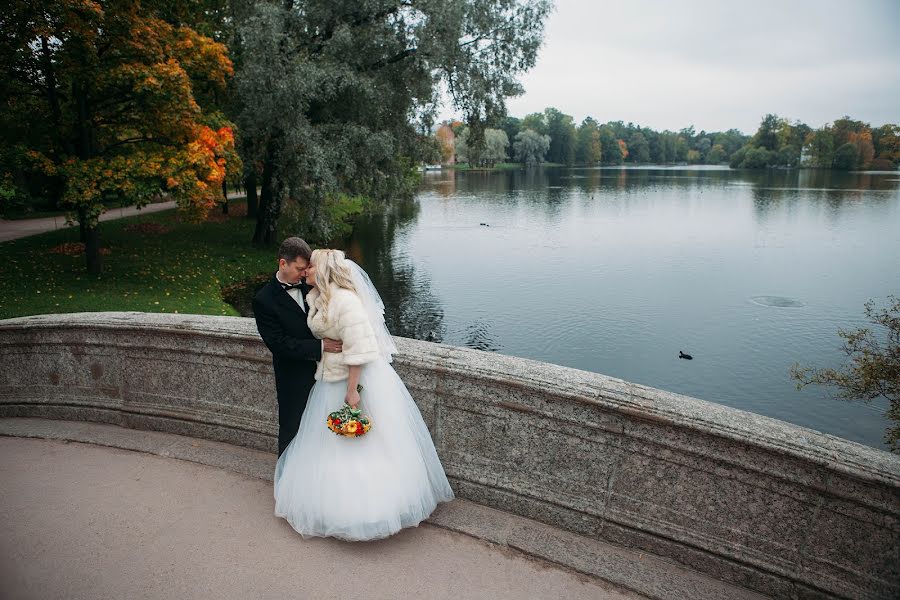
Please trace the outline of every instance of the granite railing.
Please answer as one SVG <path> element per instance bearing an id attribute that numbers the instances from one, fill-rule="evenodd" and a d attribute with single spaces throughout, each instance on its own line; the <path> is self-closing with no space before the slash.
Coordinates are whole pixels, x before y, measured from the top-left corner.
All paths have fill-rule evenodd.
<path id="1" fill-rule="evenodd" d="M 422 411 L 457 495 L 587 536 L 652 553 L 777 598 L 900 598 L 900 457 L 780 421 L 592 373 L 500 355 L 399 338 L 395 366 Z M 0 320 L 0 415 L 96 421 L 216 440 L 275 452 L 277 421 L 271 361 L 251 319 L 134 313 L 85 313 Z"/>

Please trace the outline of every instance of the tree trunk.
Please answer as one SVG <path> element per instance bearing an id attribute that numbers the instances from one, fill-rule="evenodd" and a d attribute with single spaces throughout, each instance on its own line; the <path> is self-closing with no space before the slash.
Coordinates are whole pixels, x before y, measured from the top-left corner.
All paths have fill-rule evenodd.
<path id="1" fill-rule="evenodd" d="M 269 155 L 265 161 L 263 170 L 257 220 L 253 238 L 253 244 L 262 245 L 268 244 L 272 236 L 267 233 L 271 228 L 273 201 L 272 177 L 274 169 L 274 162 Z"/>
<path id="2" fill-rule="evenodd" d="M 278 242 L 276 238 L 278 220 L 280 215 L 281 205 L 281 198 L 280 194 L 273 190 L 272 198 L 267 209 L 269 216 L 267 220 L 267 228 L 265 234 L 265 239 L 264 243 L 267 245 L 272 245 Z"/>
<path id="3" fill-rule="evenodd" d="M 229 213 L 228 193 L 227 184 L 226 180 L 223 178 L 222 182 L 223 204 L 222 206 L 223 214 L 228 215 Z"/>
<path id="4" fill-rule="evenodd" d="M 57 82 L 47 35 L 42 35 L 41 39 L 42 57 L 41 64 L 46 87 L 47 98 L 51 111 L 51 117 L 53 126 L 57 131 L 61 131 L 62 122 L 61 111 L 57 88 Z M 71 152 L 71 148 L 67 149 Z"/>
<path id="5" fill-rule="evenodd" d="M 85 248 L 85 252 L 87 260 L 87 269 L 90 274 L 100 274 L 102 271 L 102 263 L 99 242 L 99 235 L 98 226 L 85 229 L 86 235 Z"/>
<path id="6" fill-rule="evenodd" d="M 53 58 L 47 35 L 41 35 L 41 67 L 46 89 L 47 100 L 51 113 L 51 120 L 54 131 L 59 132 L 63 131 L 62 124 L 62 114 L 59 95 L 58 84 L 53 63 Z M 56 178 L 56 182 L 50 185 L 50 194 L 53 199 L 55 207 L 60 208 L 64 186 L 61 178 Z M 62 135 L 60 139 L 62 154 L 74 154 L 74 149 L 69 136 Z M 60 148 L 51 147 L 50 155 L 55 164 L 60 165 Z M 82 242 L 84 237 L 82 234 Z"/>
<path id="7" fill-rule="evenodd" d="M 255 170 L 249 173 L 245 179 L 244 184 L 246 190 L 247 200 L 247 218 L 257 218 L 258 204 L 256 174 Z"/>
<path id="8" fill-rule="evenodd" d="M 102 272 L 102 264 L 100 252 L 99 231 L 98 232 L 99 223 L 93 227 L 87 226 L 88 219 L 84 208 L 80 207 L 78 211 L 79 226 L 82 241 L 85 245 L 85 254 L 87 262 L 87 269 L 90 274 L 98 274 Z"/>
<path id="9" fill-rule="evenodd" d="M 77 109 L 76 116 L 78 155 L 81 160 L 88 160 L 94 156 L 94 136 L 90 122 L 87 93 L 85 85 L 76 79 L 73 83 L 73 96 L 75 100 Z M 85 252 L 88 272 L 92 274 L 100 274 L 102 266 L 99 250 L 99 240 L 98 223 L 93 225 L 88 224 L 87 207 L 79 205 L 78 214 L 81 238 L 85 246 Z"/>

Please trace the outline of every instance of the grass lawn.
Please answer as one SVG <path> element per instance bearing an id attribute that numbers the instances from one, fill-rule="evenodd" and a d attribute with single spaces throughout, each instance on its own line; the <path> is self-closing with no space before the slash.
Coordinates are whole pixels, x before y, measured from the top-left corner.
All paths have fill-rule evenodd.
<path id="1" fill-rule="evenodd" d="M 0 319 L 35 314 L 93 311 L 129 311 L 232 315 L 240 314 L 222 299 L 222 288 L 276 269 L 275 248 L 259 249 L 250 244 L 255 221 L 242 217 L 246 209 L 245 202 L 232 200 L 228 219 L 217 210 L 203 223 L 195 224 L 181 221 L 174 210 L 100 223 L 100 243 L 107 253 L 103 255 L 103 273 L 98 276 L 88 275 L 84 255 L 66 255 L 66 245 L 78 242 L 78 228 L 56 231 L 0 244 Z"/>

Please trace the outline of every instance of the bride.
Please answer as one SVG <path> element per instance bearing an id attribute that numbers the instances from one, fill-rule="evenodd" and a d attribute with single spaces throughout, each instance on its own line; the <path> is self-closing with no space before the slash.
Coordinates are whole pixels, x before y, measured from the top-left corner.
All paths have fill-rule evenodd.
<path id="1" fill-rule="evenodd" d="M 343 353 L 325 353 L 317 366 L 315 381 L 297 434 L 277 462 L 274 481 L 275 515 L 286 519 L 302 536 L 331 536 L 347 540 L 369 540 L 387 537 L 406 527 L 415 526 L 429 516 L 439 502 L 450 501 L 454 497 L 427 428 L 410 394 L 389 363 L 396 348 L 385 326 L 381 300 L 365 272 L 338 250 L 322 249 L 313 251 L 306 281 L 313 289 L 307 294 L 309 327 L 316 337 L 338 339 L 343 341 Z M 368 415 L 373 427 L 362 437 L 340 437 L 325 427 L 328 414 L 341 408 L 344 402 Z"/>

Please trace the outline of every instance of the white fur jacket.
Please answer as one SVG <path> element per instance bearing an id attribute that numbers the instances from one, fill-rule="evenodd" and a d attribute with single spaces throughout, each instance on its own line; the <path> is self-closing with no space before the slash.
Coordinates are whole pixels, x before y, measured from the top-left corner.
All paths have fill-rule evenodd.
<path id="1" fill-rule="evenodd" d="M 334 286 L 331 290 L 331 296 L 327 311 L 327 319 L 322 312 L 323 302 L 317 289 L 310 290 L 306 298 L 309 308 L 307 319 L 310 330 L 316 337 L 336 339 L 343 341 L 343 351 L 339 353 L 323 353 L 315 374 L 315 379 L 330 382 L 345 380 L 349 375 L 348 366 L 365 364 L 374 360 L 379 356 L 378 348 L 374 332 L 360 298 L 352 291 Z"/>

